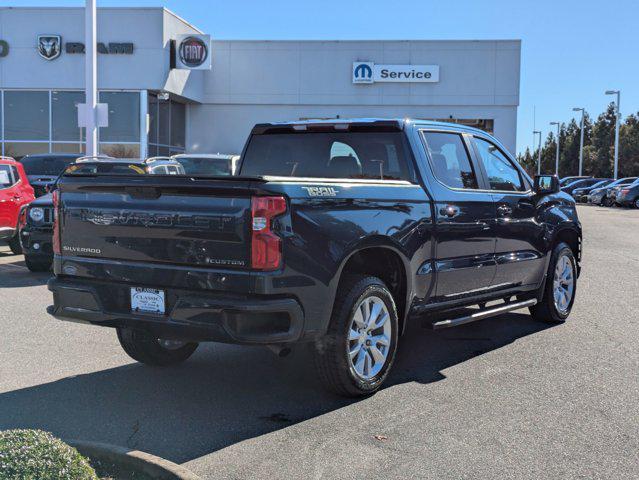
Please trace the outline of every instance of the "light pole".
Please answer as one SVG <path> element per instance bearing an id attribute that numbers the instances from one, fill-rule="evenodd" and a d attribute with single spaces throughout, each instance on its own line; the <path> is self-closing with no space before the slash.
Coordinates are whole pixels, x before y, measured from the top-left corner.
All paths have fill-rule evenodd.
<path id="1" fill-rule="evenodd" d="M 560 129 L 561 123 L 559 122 L 550 122 L 550 125 L 556 125 L 557 127 L 556 149 L 555 173 L 558 177 L 559 162 L 560 152 Z"/>
<path id="2" fill-rule="evenodd" d="M 579 171 L 578 175 L 582 177 L 583 161 L 583 154 L 584 132 L 585 108 L 574 107 L 573 110 L 574 112 L 580 111 L 582 115 L 581 114 L 580 131 L 580 139 L 579 162 Z"/>
<path id="3" fill-rule="evenodd" d="M 97 41 L 96 24 L 96 0 L 86 0 L 85 11 L 85 76 L 86 128 L 86 156 L 97 156 L 98 148 L 97 142 L 98 138 L 97 115 L 97 58 L 96 45 Z"/>
<path id="4" fill-rule="evenodd" d="M 538 149 L 537 172 L 537 176 L 541 174 L 541 136 L 542 132 L 536 130 L 532 132 L 535 136 L 536 134 L 539 136 Z"/>
<path id="5" fill-rule="evenodd" d="M 620 110 L 620 90 L 608 90 L 604 93 L 607 95 L 616 95 L 615 112 L 616 119 L 615 126 L 615 135 L 614 158 L 614 179 L 617 180 L 618 178 L 618 170 L 619 148 L 619 139 L 620 117 L 621 117 Z"/>

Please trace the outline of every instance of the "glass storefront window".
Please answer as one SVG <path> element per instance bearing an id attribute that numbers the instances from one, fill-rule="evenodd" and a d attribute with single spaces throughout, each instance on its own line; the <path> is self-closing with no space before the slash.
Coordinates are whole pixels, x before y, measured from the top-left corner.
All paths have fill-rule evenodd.
<path id="1" fill-rule="evenodd" d="M 153 144 L 158 144 L 158 101 L 157 97 L 153 95 L 148 95 L 148 110 L 149 120 L 148 143 Z"/>
<path id="2" fill-rule="evenodd" d="M 4 91 L 4 115 L 5 123 L 4 138 L 7 140 L 49 140 L 49 91 Z"/>
<path id="3" fill-rule="evenodd" d="M 52 141 L 77 141 L 79 142 L 84 140 L 84 129 L 77 126 L 77 104 L 85 102 L 85 96 L 83 92 L 67 91 L 52 91 L 51 102 L 52 126 Z"/>
<path id="4" fill-rule="evenodd" d="M 12 157 L 17 160 L 19 160 L 24 156 L 30 154 L 49 153 L 49 144 L 46 142 L 4 142 L 4 155 Z"/>
<path id="5" fill-rule="evenodd" d="M 120 158 L 139 158 L 140 154 L 140 144 L 109 144 L 101 143 L 99 147 L 100 153 L 113 157 Z"/>
<path id="6" fill-rule="evenodd" d="M 100 92 L 100 102 L 108 104 L 109 120 L 109 127 L 100 128 L 99 136 L 101 141 L 112 142 L 139 142 L 140 138 L 140 98 L 138 92 Z"/>
<path id="7" fill-rule="evenodd" d="M 185 135 L 186 109 L 184 104 L 173 102 L 171 104 L 170 119 L 171 123 L 170 132 L 171 140 L 170 145 L 176 147 L 184 147 L 185 143 Z"/>
<path id="8" fill-rule="evenodd" d="M 78 143 L 53 143 L 52 146 L 51 151 L 57 153 L 77 153 L 84 154 L 86 149 L 84 144 Z"/>
<path id="9" fill-rule="evenodd" d="M 170 124 L 170 103 L 167 101 L 160 101 L 158 106 L 159 110 L 159 114 L 158 116 L 159 122 L 158 135 L 158 139 L 157 143 L 163 145 L 170 145 L 170 136 L 169 132 Z"/>

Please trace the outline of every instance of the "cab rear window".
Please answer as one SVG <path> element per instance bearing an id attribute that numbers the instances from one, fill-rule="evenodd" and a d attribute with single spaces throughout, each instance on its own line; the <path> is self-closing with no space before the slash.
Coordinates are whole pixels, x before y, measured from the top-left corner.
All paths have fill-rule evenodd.
<path id="1" fill-rule="evenodd" d="M 270 176 L 391 180 L 401 180 L 414 181 L 414 175 L 408 155 L 409 150 L 404 135 L 400 132 L 306 132 L 304 133 L 275 133 L 252 136 L 245 152 L 240 174 L 244 176 Z"/>

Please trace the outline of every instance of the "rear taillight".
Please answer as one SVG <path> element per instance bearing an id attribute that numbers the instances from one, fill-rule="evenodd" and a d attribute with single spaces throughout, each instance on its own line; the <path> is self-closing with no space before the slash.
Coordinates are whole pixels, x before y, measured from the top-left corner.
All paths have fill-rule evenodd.
<path id="1" fill-rule="evenodd" d="M 267 197 L 252 197 L 252 231 L 251 254 L 251 265 L 253 269 L 266 270 L 274 270 L 280 267 L 282 259 L 282 253 L 281 238 L 272 231 L 272 220 L 277 216 L 286 212 L 286 201 L 284 197 L 278 196 L 269 196 Z"/>
<path id="2" fill-rule="evenodd" d="M 630 190 L 628 189 L 622 189 L 620 192 L 620 194 L 624 195 L 629 193 Z"/>
<path id="3" fill-rule="evenodd" d="M 54 190 L 52 194 L 53 206 L 53 233 L 52 246 L 54 254 L 61 254 L 60 242 L 59 219 L 58 209 L 59 199 L 59 190 Z"/>

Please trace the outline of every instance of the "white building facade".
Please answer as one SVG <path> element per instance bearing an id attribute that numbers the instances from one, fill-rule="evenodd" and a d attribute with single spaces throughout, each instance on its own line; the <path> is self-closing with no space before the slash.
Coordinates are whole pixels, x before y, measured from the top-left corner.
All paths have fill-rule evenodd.
<path id="1" fill-rule="evenodd" d="M 239 153 L 254 123 L 315 118 L 406 117 L 442 120 L 472 125 L 493 133 L 509 150 L 515 151 L 517 108 L 519 103 L 520 41 L 211 41 L 211 70 L 183 70 L 174 68 L 175 40 L 181 35 L 202 33 L 198 29 L 164 8 L 99 8 L 98 13 L 98 85 L 100 102 L 108 104 L 109 126 L 99 129 L 100 151 L 116 156 L 149 156 L 182 153 Z M 83 130 L 77 127 L 76 104 L 84 102 L 84 12 L 82 8 L 42 8 L 0 7 L 0 139 L 3 154 L 18 158 L 29 153 L 84 151 Z"/>

